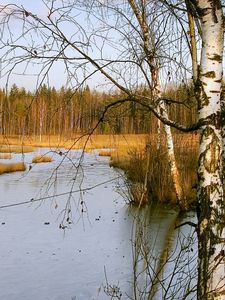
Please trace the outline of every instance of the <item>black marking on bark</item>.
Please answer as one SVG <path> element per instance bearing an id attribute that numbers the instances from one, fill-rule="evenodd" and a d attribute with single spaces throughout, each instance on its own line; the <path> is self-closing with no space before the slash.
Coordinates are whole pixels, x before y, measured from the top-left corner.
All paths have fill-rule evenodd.
<path id="1" fill-rule="evenodd" d="M 202 154 L 201 152 L 200 158 L 202 161 L 207 172 L 211 174 L 214 173 L 219 170 L 220 164 L 220 156 L 218 155 L 220 152 L 220 146 L 219 141 L 217 137 L 212 128 L 207 126 L 204 130 L 203 132 L 203 136 L 206 138 L 210 136 L 212 137 L 212 141 L 206 147 L 205 151 Z M 213 115 L 210 116 L 210 118 L 213 123 L 217 122 L 217 118 L 214 113 Z M 211 189 L 213 189 L 213 183 L 211 186 Z M 214 118 L 214 120 L 211 119 Z"/>
<path id="2" fill-rule="evenodd" d="M 224 95 L 225 94 L 221 93 L 221 121 L 224 126 L 225 123 L 225 106 Z M 225 169 L 225 166 L 224 167 Z"/>
<path id="3" fill-rule="evenodd" d="M 217 54 L 214 54 L 213 56 L 208 59 L 213 60 L 214 60 L 220 63 L 222 62 L 222 56 Z"/>
<path id="4" fill-rule="evenodd" d="M 201 18 L 208 14 L 209 8 L 199 8 L 197 5 L 197 12 L 200 18 L 201 16 Z"/>
<path id="5" fill-rule="evenodd" d="M 217 1 L 213 0 L 209 0 L 209 2 L 211 6 L 212 10 L 211 11 L 213 19 L 215 23 L 218 23 L 218 20 L 216 12 L 219 7 L 219 2 L 221 1 L 215 0 Z"/>
<path id="6" fill-rule="evenodd" d="M 207 293 L 207 283 L 210 277 L 208 271 L 208 267 L 210 258 L 210 254 L 208 250 L 208 241 L 209 243 L 211 237 L 210 220 L 211 212 L 211 208 L 209 204 L 209 199 L 210 201 L 208 187 L 201 187 L 199 196 L 200 204 L 201 209 L 198 223 L 199 225 L 197 233 L 198 233 L 199 247 L 199 259 L 200 263 L 198 268 L 201 282 L 198 283 L 199 293 L 202 295 Z M 209 220 L 206 224 L 205 220 Z"/>
<path id="7" fill-rule="evenodd" d="M 211 93 L 218 93 L 216 94 L 220 93 L 220 91 L 214 90 L 210 90 Z"/>
<path id="8" fill-rule="evenodd" d="M 220 210 L 216 207 L 213 208 L 214 218 L 214 227 L 216 227 L 217 235 L 217 243 L 221 243 L 221 235 L 225 227 L 224 212 L 224 211 L 223 199 L 218 199 L 220 200 L 216 202 L 220 202 L 222 203 L 217 203 L 217 205 L 223 208 L 223 209 L 220 209 Z"/>
<path id="9" fill-rule="evenodd" d="M 215 71 L 211 71 L 207 72 L 201 75 L 208 78 L 215 78 L 216 76 Z"/>
<path id="10" fill-rule="evenodd" d="M 215 126 L 216 129 L 220 129 L 221 128 L 221 124 L 224 124 L 225 124 L 225 122 L 223 123 L 221 122 L 222 118 L 222 115 L 220 111 L 218 111 L 216 115 L 216 113 L 210 115 L 206 118 L 203 118 L 199 119 L 200 124 L 201 122 L 201 126 L 203 126 L 211 125 Z M 203 137 L 202 135 L 201 140 Z M 225 114 L 224 117 L 225 119 Z"/>
<path id="11" fill-rule="evenodd" d="M 212 97 L 208 97 L 205 93 L 202 95 L 202 102 L 201 100 L 202 107 L 210 105 L 209 104 L 209 99 Z"/>

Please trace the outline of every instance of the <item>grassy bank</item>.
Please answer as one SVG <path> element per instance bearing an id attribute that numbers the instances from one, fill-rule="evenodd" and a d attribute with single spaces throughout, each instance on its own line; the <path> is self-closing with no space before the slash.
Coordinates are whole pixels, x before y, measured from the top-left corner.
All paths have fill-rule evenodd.
<path id="1" fill-rule="evenodd" d="M 165 202 L 177 203 L 170 174 L 170 170 L 167 158 L 167 154 L 165 140 L 162 138 L 160 149 L 157 149 L 156 145 L 157 139 L 156 135 L 149 136 L 144 134 L 140 135 L 92 135 L 91 137 L 83 136 L 75 136 L 71 138 L 56 136 L 31 137 L 18 138 L 17 136 L 9 137 L 0 137 L 0 152 L 5 152 L 10 149 L 12 153 L 17 150 L 23 152 L 34 149 L 34 147 L 63 147 L 67 149 L 83 149 L 85 146 L 85 151 L 90 151 L 94 149 L 102 149 L 99 155 L 106 156 L 111 156 L 111 166 L 120 168 L 124 170 L 130 182 L 128 190 L 130 198 L 135 202 L 140 202 L 145 203 L 149 199 Z M 191 206 L 195 202 L 196 194 L 195 186 L 197 181 L 196 176 L 197 162 L 198 136 L 190 134 L 178 134 L 174 136 L 175 152 L 181 177 L 183 190 Z M 34 162 L 52 161 L 44 156 L 43 156 L 35 158 Z"/>
<path id="2" fill-rule="evenodd" d="M 12 153 L 26 153 L 33 152 L 34 150 L 34 148 L 30 146 L 20 145 L 19 143 L 17 144 L 8 144 L 0 145 L 0 153 L 4 153 L 10 155 Z"/>
<path id="3" fill-rule="evenodd" d="M 1 149 L 6 149 L 6 148 L 14 150 L 16 145 L 24 149 L 24 153 L 27 148 L 33 149 L 31 148 L 36 147 L 48 147 L 52 148 L 63 147 L 67 149 L 81 149 L 85 148 L 86 152 L 94 149 L 109 148 L 123 148 L 130 147 L 132 148 L 137 145 L 137 142 L 145 147 L 146 139 L 147 135 L 143 134 L 138 135 L 132 134 L 126 134 L 122 135 L 98 135 L 86 136 L 88 135 L 81 136 L 79 135 L 67 138 L 62 136 L 42 136 L 41 139 L 37 136 L 25 136 L 20 138 L 17 136 L 12 136 L 8 137 L 0 136 L 0 152 L 2 152 Z"/>

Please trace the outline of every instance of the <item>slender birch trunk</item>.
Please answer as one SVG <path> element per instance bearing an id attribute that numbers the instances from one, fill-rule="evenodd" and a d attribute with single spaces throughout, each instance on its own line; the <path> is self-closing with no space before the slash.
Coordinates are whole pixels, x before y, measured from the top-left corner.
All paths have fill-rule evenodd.
<path id="1" fill-rule="evenodd" d="M 169 162 L 171 175 L 175 191 L 180 206 L 182 210 L 187 210 L 188 206 L 186 200 L 186 198 L 183 192 L 181 185 L 181 181 L 179 171 L 177 167 L 175 155 L 174 148 L 173 138 L 170 126 L 163 124 L 164 129 L 166 138 L 167 151 L 168 161 Z M 168 114 L 166 106 L 164 101 L 160 101 L 161 97 L 161 89 L 159 79 L 159 71 L 156 66 L 155 67 L 152 63 L 151 73 L 152 71 L 152 79 L 154 83 L 154 89 L 153 93 L 154 99 L 155 101 L 159 101 L 158 107 L 160 112 L 162 116 L 168 119 Z"/>
<path id="2" fill-rule="evenodd" d="M 225 219 L 223 181 L 223 173 L 222 156 L 223 152 L 221 124 L 221 105 L 220 100 L 221 92 L 222 70 L 223 40 L 224 23 L 222 9 L 219 1 L 204 0 L 194 1 L 201 22 L 202 30 L 202 45 L 199 80 L 199 119 L 204 123 L 201 127 L 200 134 L 199 166 L 198 173 L 199 183 L 198 192 L 199 208 L 198 231 L 199 242 L 198 289 L 198 300 L 213 299 L 220 300 L 225 299 Z"/>
<path id="3" fill-rule="evenodd" d="M 158 108 L 164 116 L 168 117 L 167 110 L 164 102 L 160 101 L 161 95 L 161 90 L 159 74 L 159 68 L 157 52 L 157 47 L 154 38 L 154 34 L 149 26 L 145 10 L 146 4 L 147 6 L 147 1 L 145 0 L 142 1 L 142 12 L 138 5 L 138 1 L 133 0 L 129 0 L 129 3 L 135 15 L 140 26 L 143 37 L 143 49 L 145 53 L 150 71 L 152 79 L 152 97 L 155 102 L 159 102 Z M 180 177 L 175 158 L 173 140 L 170 126 L 164 125 L 165 132 L 167 145 L 167 152 L 170 169 L 176 195 L 179 202 L 181 208 L 185 210 L 187 209 L 187 204 L 185 200 L 181 186 L 181 182 Z M 160 129 L 159 122 L 158 124 L 158 134 Z M 159 139 L 160 137 L 158 136 L 157 146 L 158 148 Z"/>
<path id="4" fill-rule="evenodd" d="M 188 208 L 188 204 L 186 200 L 187 199 L 184 194 L 181 185 L 181 181 L 179 172 L 177 167 L 175 155 L 174 148 L 173 138 L 170 126 L 164 124 L 164 128 L 166 137 L 167 150 L 167 154 L 170 167 L 171 175 L 176 195 L 182 210 L 187 210 Z M 159 106 L 162 116 L 168 119 L 168 115 L 166 107 L 164 101 L 160 101 Z"/>
<path id="5" fill-rule="evenodd" d="M 189 0 L 185 0 L 186 5 L 187 9 L 188 23 L 189 27 L 190 45 L 191 50 L 192 68 L 192 75 L 194 84 L 196 84 L 198 77 L 198 65 L 197 50 L 197 46 L 195 30 L 195 23 L 194 19 L 190 6 Z"/>

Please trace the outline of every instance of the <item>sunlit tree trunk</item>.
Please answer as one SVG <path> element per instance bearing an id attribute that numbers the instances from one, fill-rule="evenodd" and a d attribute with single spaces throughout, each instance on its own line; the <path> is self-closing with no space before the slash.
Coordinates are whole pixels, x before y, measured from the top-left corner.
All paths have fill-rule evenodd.
<path id="1" fill-rule="evenodd" d="M 186 201 L 186 198 L 184 194 L 182 189 L 180 175 L 177 167 L 174 149 L 174 145 L 173 138 L 171 130 L 171 127 L 167 125 L 164 125 L 164 128 L 166 137 L 167 151 L 168 159 L 170 167 L 172 180 L 174 185 L 176 195 L 179 202 L 180 206 L 183 210 L 187 210 L 188 209 L 188 205 Z M 168 119 L 168 115 L 166 106 L 164 101 L 160 101 L 159 105 L 162 116 Z"/>
<path id="2" fill-rule="evenodd" d="M 181 185 L 181 181 L 179 172 L 177 166 L 174 149 L 174 145 L 173 138 L 170 126 L 163 124 L 164 129 L 165 133 L 167 150 L 168 162 L 169 162 L 171 175 L 175 191 L 180 206 L 183 210 L 187 210 L 187 207 L 186 198 L 183 192 Z M 161 89 L 159 79 L 159 69 L 158 71 L 156 66 L 155 69 L 152 64 L 152 78 L 154 82 L 154 88 L 155 90 L 153 94 L 155 99 L 153 100 L 158 101 L 159 101 L 158 108 L 162 116 L 168 119 L 168 114 L 166 106 L 164 101 L 160 100 L 161 98 Z M 160 135 L 161 133 L 159 130 L 158 135 L 159 133 L 158 139 L 160 139 Z M 160 130 L 160 127 L 157 128 Z M 158 140 L 157 143 L 159 142 Z"/>
<path id="3" fill-rule="evenodd" d="M 147 17 L 145 9 L 148 1 L 143 0 L 142 5 L 142 11 L 140 11 L 138 5 L 138 1 L 134 0 L 129 0 L 129 3 L 137 19 L 140 26 L 143 37 L 143 48 L 147 57 L 147 59 L 152 79 L 152 94 L 154 102 L 159 102 L 158 107 L 164 117 L 168 118 L 167 109 L 164 102 L 160 101 L 161 95 L 161 90 L 159 74 L 159 68 L 158 64 L 159 58 L 157 55 L 157 48 L 154 36 L 154 31 L 151 30 L 147 21 Z M 167 147 L 167 152 L 170 169 L 176 195 L 180 205 L 182 209 L 186 210 L 187 208 L 186 201 L 184 201 L 185 197 L 183 196 L 183 192 L 181 186 L 181 182 L 179 173 L 176 162 L 174 151 L 173 139 L 170 126 L 164 125 Z M 161 134 L 160 126 L 158 122 L 158 134 Z M 158 135 L 158 140 L 160 137 Z M 159 140 L 156 142 L 159 143 Z"/>
<path id="4" fill-rule="evenodd" d="M 199 208 L 198 233 L 199 239 L 199 266 L 198 297 L 199 300 L 210 299 L 225 299 L 225 227 L 225 219 L 223 183 L 222 149 L 221 118 L 221 105 L 220 101 L 222 73 L 223 37 L 224 26 L 222 9 L 219 1 L 204 0 L 200 0 L 195 2 L 197 12 L 201 20 L 202 30 L 202 45 L 199 80 L 199 118 L 203 123 L 200 132 L 200 141 L 199 164 L 198 174 L 199 182 L 198 192 Z"/>

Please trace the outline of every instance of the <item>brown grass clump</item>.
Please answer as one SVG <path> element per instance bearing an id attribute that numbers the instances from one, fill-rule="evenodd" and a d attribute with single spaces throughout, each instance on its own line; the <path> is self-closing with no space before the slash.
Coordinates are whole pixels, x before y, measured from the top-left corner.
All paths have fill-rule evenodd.
<path id="1" fill-rule="evenodd" d="M 165 140 L 163 140 L 159 150 L 156 146 L 156 140 L 154 136 L 150 136 L 148 141 L 146 143 L 147 147 L 143 148 L 135 148 L 125 151 L 120 149 L 112 155 L 111 166 L 118 167 L 124 170 L 127 177 L 130 182 L 128 192 L 131 196 L 131 200 L 137 204 L 139 204 L 141 198 L 140 195 L 140 186 L 143 186 L 144 193 L 147 193 L 149 199 L 155 200 L 161 202 L 177 203 L 176 195 L 174 191 L 172 179 L 170 173 L 170 169 L 168 161 Z M 181 177 L 183 191 L 187 198 L 190 208 L 196 199 L 196 191 L 193 187 L 196 185 L 197 177 L 198 141 L 198 137 L 193 135 L 178 135 L 174 137 L 175 153 Z M 135 188 L 132 187 L 133 184 Z"/>
<path id="2" fill-rule="evenodd" d="M 21 162 L 17 163 L 3 164 L 0 164 L 0 174 L 14 172 L 20 171 L 24 171 L 26 170 L 26 166 L 25 163 Z"/>
<path id="3" fill-rule="evenodd" d="M 0 159 L 11 159 L 12 157 L 11 153 L 0 153 Z"/>
<path id="4" fill-rule="evenodd" d="M 99 152 L 99 156 L 102 156 L 111 157 L 112 155 L 113 150 L 103 150 Z"/>
<path id="5" fill-rule="evenodd" d="M 52 157 L 45 155 L 38 155 L 34 157 L 33 156 L 32 163 L 44 163 L 51 162 L 53 161 Z"/>

